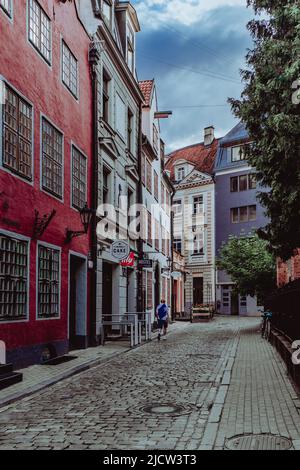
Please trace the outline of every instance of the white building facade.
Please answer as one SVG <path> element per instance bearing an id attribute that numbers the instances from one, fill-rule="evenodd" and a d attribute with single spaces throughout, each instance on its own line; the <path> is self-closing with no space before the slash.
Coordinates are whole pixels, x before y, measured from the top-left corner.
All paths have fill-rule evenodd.
<path id="1" fill-rule="evenodd" d="M 143 99 L 136 76 L 135 67 L 136 34 L 141 30 L 134 7 L 128 2 L 120 2 L 116 0 L 80 0 L 80 13 L 86 27 L 92 38 L 90 57 L 93 69 L 96 110 L 96 133 L 98 144 L 96 151 L 96 196 L 99 222 L 97 226 L 96 309 L 96 336 L 101 337 L 103 320 L 110 321 L 114 316 L 137 311 L 137 271 L 135 267 L 122 267 L 119 260 L 112 255 L 111 248 L 113 242 L 120 239 L 127 242 L 134 257 L 136 266 L 138 256 L 137 239 L 128 232 L 129 221 L 128 208 L 138 202 L 139 168 L 138 160 L 140 148 L 139 139 L 139 127 L 141 116 L 141 106 Z"/>
<path id="2" fill-rule="evenodd" d="M 149 268 L 143 269 L 143 309 L 154 316 L 155 309 L 162 299 L 166 300 L 171 312 L 172 296 L 171 269 L 171 208 L 172 186 L 164 168 L 164 145 L 160 137 L 160 127 L 158 115 L 157 94 L 154 80 L 147 80 L 139 83 L 143 92 L 144 100 L 142 118 L 142 131 L 143 137 L 141 170 L 142 176 L 142 203 L 144 207 L 145 222 L 144 226 L 143 257 L 151 261 Z"/>
<path id="3" fill-rule="evenodd" d="M 214 137 L 214 130 L 211 126 L 205 130 L 205 138 L 204 142 L 174 152 L 168 156 L 167 167 L 171 173 L 171 178 L 175 188 L 175 194 L 173 200 L 174 222 L 174 233 L 173 248 L 184 256 L 185 262 L 185 290 L 184 294 L 185 304 L 185 314 L 189 315 L 193 307 L 205 305 L 214 305 L 215 301 L 215 186 L 212 174 L 217 148 L 217 141 Z"/>

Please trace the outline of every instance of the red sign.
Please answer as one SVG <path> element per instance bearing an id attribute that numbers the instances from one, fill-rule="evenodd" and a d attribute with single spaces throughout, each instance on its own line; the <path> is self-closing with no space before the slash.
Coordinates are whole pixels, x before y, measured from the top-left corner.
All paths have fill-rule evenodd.
<path id="1" fill-rule="evenodd" d="M 121 263 L 120 263 L 122 267 L 133 267 L 134 265 L 134 254 L 132 251 L 125 260 L 121 261 Z"/>

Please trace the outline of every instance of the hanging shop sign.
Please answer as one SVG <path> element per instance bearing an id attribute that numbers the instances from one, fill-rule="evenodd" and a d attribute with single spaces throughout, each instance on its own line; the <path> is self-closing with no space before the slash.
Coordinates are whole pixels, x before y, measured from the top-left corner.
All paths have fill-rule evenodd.
<path id="1" fill-rule="evenodd" d="M 124 241 L 120 241 L 118 240 L 113 243 L 111 247 L 111 253 L 113 257 L 120 261 L 123 261 L 129 256 L 130 252 L 130 248 L 128 242 Z"/>
<path id="2" fill-rule="evenodd" d="M 120 263 L 122 267 L 133 267 L 134 265 L 134 260 L 135 256 L 133 252 L 131 252 L 125 260 L 121 261 L 121 263 Z"/>
<path id="3" fill-rule="evenodd" d="M 153 266 L 153 260 L 147 259 L 140 259 L 138 262 L 138 266 L 141 268 L 152 268 Z"/>

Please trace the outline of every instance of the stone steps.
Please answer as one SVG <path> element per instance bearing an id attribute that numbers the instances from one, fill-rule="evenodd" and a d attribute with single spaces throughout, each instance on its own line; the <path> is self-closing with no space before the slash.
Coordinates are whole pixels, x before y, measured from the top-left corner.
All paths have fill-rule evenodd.
<path id="1" fill-rule="evenodd" d="M 21 373 L 13 372 L 13 365 L 11 364 L 2 364 L 4 365 L 0 365 L 0 390 L 2 390 L 13 385 L 22 381 L 23 380 L 23 376 Z"/>

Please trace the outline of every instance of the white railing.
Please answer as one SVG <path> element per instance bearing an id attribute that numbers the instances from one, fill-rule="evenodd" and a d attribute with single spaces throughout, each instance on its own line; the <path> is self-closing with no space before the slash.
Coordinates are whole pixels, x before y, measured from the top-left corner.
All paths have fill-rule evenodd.
<path id="1" fill-rule="evenodd" d="M 144 341 L 150 341 L 151 339 L 152 328 L 151 317 L 151 313 L 143 312 L 128 312 L 124 314 L 103 314 L 102 317 L 103 345 L 105 342 L 105 333 L 106 327 L 111 327 L 113 331 L 113 329 L 120 331 L 121 336 L 126 337 L 128 336 L 128 330 L 129 328 L 130 340 L 130 347 L 133 348 L 139 345 Z"/>

